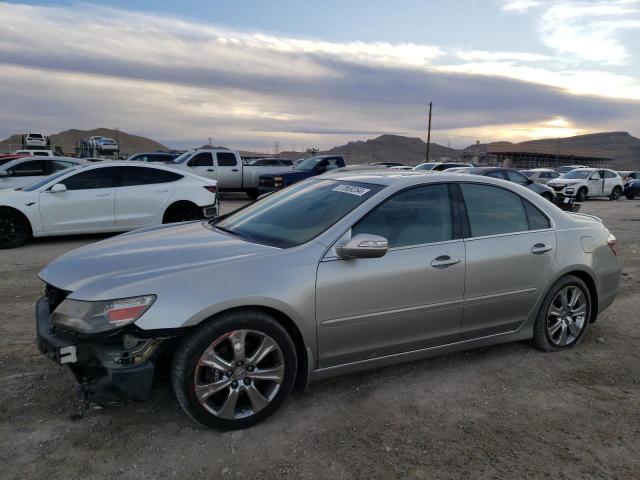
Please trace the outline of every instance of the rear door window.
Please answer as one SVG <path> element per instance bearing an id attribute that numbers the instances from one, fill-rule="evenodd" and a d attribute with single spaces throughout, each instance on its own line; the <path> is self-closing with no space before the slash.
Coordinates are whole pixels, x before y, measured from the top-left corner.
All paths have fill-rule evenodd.
<path id="1" fill-rule="evenodd" d="M 528 185 L 528 180 L 525 176 L 518 172 L 510 170 L 505 170 L 506 174 L 509 181 L 525 186 Z"/>
<path id="2" fill-rule="evenodd" d="M 175 181 L 183 177 L 181 175 L 176 173 L 154 168 L 140 167 L 121 167 L 121 176 L 118 185 L 123 187 L 130 186 L 164 183 Z"/>

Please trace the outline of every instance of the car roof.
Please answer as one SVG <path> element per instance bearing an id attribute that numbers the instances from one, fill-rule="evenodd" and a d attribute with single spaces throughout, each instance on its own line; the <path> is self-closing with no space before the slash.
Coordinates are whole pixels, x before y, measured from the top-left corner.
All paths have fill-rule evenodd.
<path id="1" fill-rule="evenodd" d="M 332 171 L 315 178 L 368 183 L 387 186 L 392 185 L 404 185 L 408 186 L 417 184 L 441 182 L 459 182 L 463 179 L 471 179 L 476 182 L 478 181 L 478 176 L 458 173 L 448 173 L 446 171 L 435 173 L 428 171 L 402 170 L 392 170 L 386 169 L 366 170 L 352 170 L 340 169 Z M 494 183 L 499 184 L 510 183 L 503 180 L 486 177 L 482 177 L 482 181 L 488 183 Z"/>
<path id="2" fill-rule="evenodd" d="M 82 164 L 86 162 L 82 159 L 70 157 L 56 156 L 22 156 L 4 164 L 0 168 L 5 169 L 9 168 L 15 165 L 17 165 L 26 161 L 31 161 L 42 160 L 47 161 L 60 160 L 73 161 Z"/>

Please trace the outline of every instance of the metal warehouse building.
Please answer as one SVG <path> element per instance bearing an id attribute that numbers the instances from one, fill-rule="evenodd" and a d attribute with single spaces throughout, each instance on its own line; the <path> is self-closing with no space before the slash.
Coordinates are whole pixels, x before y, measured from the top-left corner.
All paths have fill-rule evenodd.
<path id="1" fill-rule="evenodd" d="M 566 165 L 582 165 L 592 167 L 612 168 L 613 154 L 606 152 L 574 148 L 560 148 L 531 145 L 499 144 L 497 145 L 487 145 L 486 152 L 474 153 L 472 149 L 463 152 L 462 157 L 464 161 L 491 166 L 501 166 L 506 168 L 525 169 L 540 167 L 556 167 Z"/>

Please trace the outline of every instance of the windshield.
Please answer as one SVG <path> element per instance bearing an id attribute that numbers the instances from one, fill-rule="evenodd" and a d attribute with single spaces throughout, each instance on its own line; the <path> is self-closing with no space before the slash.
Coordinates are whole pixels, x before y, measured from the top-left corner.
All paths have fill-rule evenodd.
<path id="1" fill-rule="evenodd" d="M 173 162 L 177 164 L 182 163 L 183 163 L 189 158 L 190 158 L 193 153 L 192 151 L 187 151 L 189 152 L 185 152 L 174 159 Z"/>
<path id="2" fill-rule="evenodd" d="M 79 166 L 71 167 L 60 171 L 43 178 L 27 186 L 22 188 L 21 190 L 26 191 L 34 191 L 40 188 L 50 182 L 68 173 L 73 169 L 82 168 Z"/>
<path id="3" fill-rule="evenodd" d="M 413 170 L 430 170 L 432 169 L 437 165 L 439 164 L 435 163 L 423 163 L 413 168 Z"/>
<path id="4" fill-rule="evenodd" d="M 290 187 L 270 195 L 255 203 L 214 223 L 214 227 L 256 242 L 283 248 L 296 247 L 316 237 L 384 187 L 367 183 L 312 179 L 295 184 Z"/>
<path id="5" fill-rule="evenodd" d="M 578 170 L 573 170 L 566 173 L 562 175 L 562 178 L 567 179 L 585 179 L 594 171 L 590 170 L 582 169 L 576 169 Z"/>
<path id="6" fill-rule="evenodd" d="M 293 169 L 298 170 L 309 171 L 313 170 L 316 165 L 318 164 L 321 159 L 315 157 L 311 157 L 302 161 L 294 166 Z"/>

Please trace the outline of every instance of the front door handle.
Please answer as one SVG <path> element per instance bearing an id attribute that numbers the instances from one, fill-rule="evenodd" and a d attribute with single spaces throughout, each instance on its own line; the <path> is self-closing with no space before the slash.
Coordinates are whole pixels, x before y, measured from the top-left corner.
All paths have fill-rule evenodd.
<path id="1" fill-rule="evenodd" d="M 539 255 L 547 252 L 552 250 L 553 248 L 552 246 L 541 243 L 536 243 L 531 249 L 531 253 L 537 255 Z"/>
<path id="2" fill-rule="evenodd" d="M 432 260 L 431 265 L 433 268 L 446 267 L 462 262 L 460 258 L 453 258 L 448 255 L 443 255 Z"/>
<path id="3" fill-rule="evenodd" d="M 106 194 L 98 194 L 95 196 L 100 197 L 108 197 L 112 194 L 108 193 L 104 193 Z"/>
<path id="4" fill-rule="evenodd" d="M 234 172 L 238 172 L 239 170 L 237 169 L 233 169 L 230 171 Z"/>
<path id="5" fill-rule="evenodd" d="M 214 169 L 208 169 L 205 171 L 209 172 L 213 172 L 216 170 Z"/>
<path id="6" fill-rule="evenodd" d="M 162 189 L 164 190 L 157 190 L 156 193 L 166 193 L 170 190 L 166 189 Z"/>

